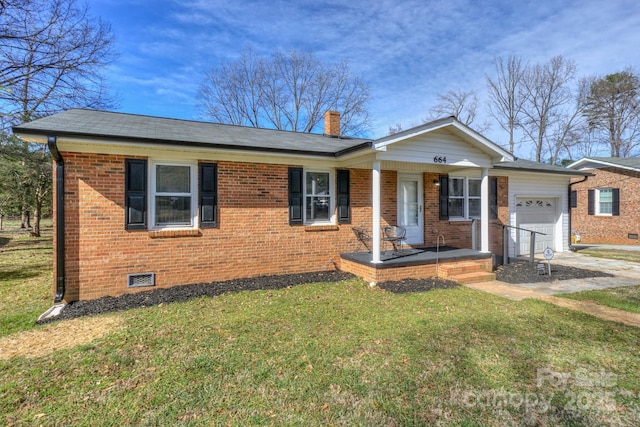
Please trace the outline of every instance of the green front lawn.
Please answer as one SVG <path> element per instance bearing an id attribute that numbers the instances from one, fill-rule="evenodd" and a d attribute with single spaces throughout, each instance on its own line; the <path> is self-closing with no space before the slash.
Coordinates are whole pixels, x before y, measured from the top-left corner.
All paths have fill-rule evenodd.
<path id="1" fill-rule="evenodd" d="M 13 282 L 11 302 L 4 301 L 8 293 L 2 292 L 2 317 L 28 319 L 20 322 L 3 322 L 0 331 L 0 350 L 10 339 L 29 340 L 39 331 L 46 341 L 65 334 L 79 338 L 75 346 L 38 357 L 0 358 L 0 424 L 11 425 L 386 425 L 639 425 L 640 379 L 639 329 L 608 322 L 534 300 L 516 302 L 462 287 L 414 294 L 396 294 L 372 288 L 358 279 L 335 283 L 301 285 L 275 291 L 243 292 L 115 313 L 97 319 L 117 319 L 112 330 L 94 341 L 83 341 L 77 322 L 69 321 L 33 327 L 33 315 L 50 305 L 50 300 L 29 304 L 51 288 L 42 267 L 36 268 L 38 286 L 19 286 L 23 279 L 3 279 L 2 285 Z M 3 266 L 4 271 L 17 271 L 19 276 L 29 275 L 30 268 Z M 39 258 L 40 247 L 30 245 L 24 256 Z M 28 334 L 11 332 L 29 329 Z"/>
<path id="2" fill-rule="evenodd" d="M 52 269 L 53 265 L 52 252 L 52 225 L 50 220 L 42 222 L 42 238 L 31 238 L 28 230 L 20 230 L 18 221 L 4 221 L 0 234 L 0 337 L 15 332 L 32 328 L 37 317 L 52 305 Z"/>
<path id="3" fill-rule="evenodd" d="M 636 313 L 640 313 L 640 285 L 632 286 L 583 291 L 577 293 L 557 295 L 557 296 L 582 301 L 591 301 L 601 305 Z"/>
<path id="4" fill-rule="evenodd" d="M 82 425 L 246 425 L 408 425 L 442 423 L 449 425 L 482 425 L 525 424 L 537 420 L 544 425 L 592 425 L 620 418 L 629 426 L 640 421 L 636 414 L 640 381 L 640 357 L 635 350 L 640 339 L 640 331 L 535 301 L 515 302 L 465 288 L 399 295 L 370 288 L 355 278 L 342 283 L 304 285 L 278 291 L 245 292 L 117 313 L 124 324 L 101 339 L 35 359 L 16 358 L 0 361 L 0 410 L 5 424 Z M 593 386 L 578 383 L 579 377 L 600 378 L 604 376 L 615 380 Z"/>
<path id="5" fill-rule="evenodd" d="M 589 248 L 585 249 L 580 249 L 578 253 L 596 257 L 627 261 L 640 263 L 640 251 L 625 250 L 611 249 L 600 249 L 594 248 L 592 249 Z"/>

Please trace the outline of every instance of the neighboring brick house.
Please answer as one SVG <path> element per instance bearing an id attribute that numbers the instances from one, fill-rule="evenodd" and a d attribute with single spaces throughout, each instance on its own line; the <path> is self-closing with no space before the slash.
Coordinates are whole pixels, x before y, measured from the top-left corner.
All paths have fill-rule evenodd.
<path id="1" fill-rule="evenodd" d="M 580 243 L 621 244 L 636 245 L 640 244 L 638 237 L 640 233 L 640 158 L 601 157 L 582 158 L 567 167 L 591 174 L 587 179 L 573 179 L 571 195 L 571 228 L 580 238 Z"/>
<path id="2" fill-rule="evenodd" d="M 571 177 L 585 175 L 580 172 L 519 160 L 451 116 L 377 140 L 340 137 L 338 112 L 327 112 L 324 135 L 289 132 L 89 110 L 74 109 L 15 127 L 14 132 L 26 140 L 48 144 L 55 160 L 54 213 L 55 301 L 76 301 L 145 290 L 149 286 L 164 287 L 256 276 L 321 271 L 347 267 L 372 281 L 401 275 L 381 274 L 383 267 L 403 268 L 402 275 L 424 275 L 433 270 L 420 268 L 421 260 L 392 265 L 383 260 L 384 248 L 380 238 L 381 225 L 401 225 L 407 228 L 407 243 L 415 248 L 435 247 L 439 236 L 446 241 L 446 245 L 465 249 L 466 258 L 490 260 L 503 255 L 503 225 L 545 231 L 538 240 L 537 252 L 549 247 L 561 252 L 568 249 L 568 185 Z M 343 257 L 345 253 L 363 251 L 351 227 L 366 227 L 373 237 L 371 254 L 359 266 Z M 512 228 L 507 233 L 509 257 L 527 253 L 528 233 Z"/>

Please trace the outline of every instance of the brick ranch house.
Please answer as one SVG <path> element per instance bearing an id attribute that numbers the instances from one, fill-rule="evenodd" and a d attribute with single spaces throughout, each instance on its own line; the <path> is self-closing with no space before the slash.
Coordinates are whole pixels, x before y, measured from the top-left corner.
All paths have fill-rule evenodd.
<path id="1" fill-rule="evenodd" d="M 640 233 L 640 168 L 640 158 L 603 157 L 582 158 L 567 167 L 572 169 L 592 174 L 587 180 L 581 179 L 573 179 L 571 198 L 571 228 L 580 238 L 580 243 L 618 244 L 635 245 L 640 244 L 638 237 Z"/>
<path id="2" fill-rule="evenodd" d="M 453 277 L 462 273 L 475 277 L 492 268 L 492 262 L 503 255 L 503 225 L 507 225 L 507 254 L 511 257 L 529 253 L 529 233 L 514 227 L 542 232 L 535 241 L 537 253 L 548 247 L 560 252 L 569 249 L 568 186 L 571 179 L 584 173 L 518 159 L 454 118 L 445 118 L 375 140 L 341 137 L 338 112 L 327 112 L 324 135 L 299 133 L 79 109 L 74 109 L 15 127 L 13 131 L 25 140 L 48 144 L 54 158 L 54 300 L 70 302 L 146 290 L 148 286 L 165 287 L 246 277 L 343 269 L 373 282 L 434 275 Z M 381 237 L 382 225 L 405 225 L 408 243 L 416 255 L 390 259 Z M 366 228 L 372 237 L 370 253 L 366 251 L 351 227 Z M 436 254 L 428 249 L 445 243 L 448 251 Z"/>

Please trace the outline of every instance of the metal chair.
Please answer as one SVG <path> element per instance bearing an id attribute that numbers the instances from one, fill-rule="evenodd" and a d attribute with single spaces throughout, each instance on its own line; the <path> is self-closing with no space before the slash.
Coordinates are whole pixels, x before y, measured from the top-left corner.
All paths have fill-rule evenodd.
<path id="1" fill-rule="evenodd" d="M 372 252 L 371 247 L 372 238 L 367 230 L 363 228 L 357 227 L 352 227 L 353 231 L 360 243 L 364 245 L 368 252 Z"/>
<path id="2" fill-rule="evenodd" d="M 403 243 L 406 239 L 406 231 L 405 227 L 401 226 L 385 226 L 383 229 L 383 240 L 391 243 L 393 247 L 393 253 L 401 253 Z"/>

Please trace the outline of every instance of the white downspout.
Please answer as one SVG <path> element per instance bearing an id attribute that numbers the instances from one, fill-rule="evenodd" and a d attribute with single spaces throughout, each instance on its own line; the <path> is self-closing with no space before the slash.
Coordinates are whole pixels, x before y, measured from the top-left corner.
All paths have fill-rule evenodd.
<path id="1" fill-rule="evenodd" d="M 381 164 L 379 160 L 373 161 L 372 176 L 372 264 L 381 263 L 381 244 L 380 246 L 381 238 L 381 227 L 380 229 L 381 222 L 380 218 L 381 212 Z"/>
<path id="2" fill-rule="evenodd" d="M 488 168 L 482 168 L 481 195 L 481 252 L 485 253 L 489 253 L 489 207 L 490 201 Z"/>

